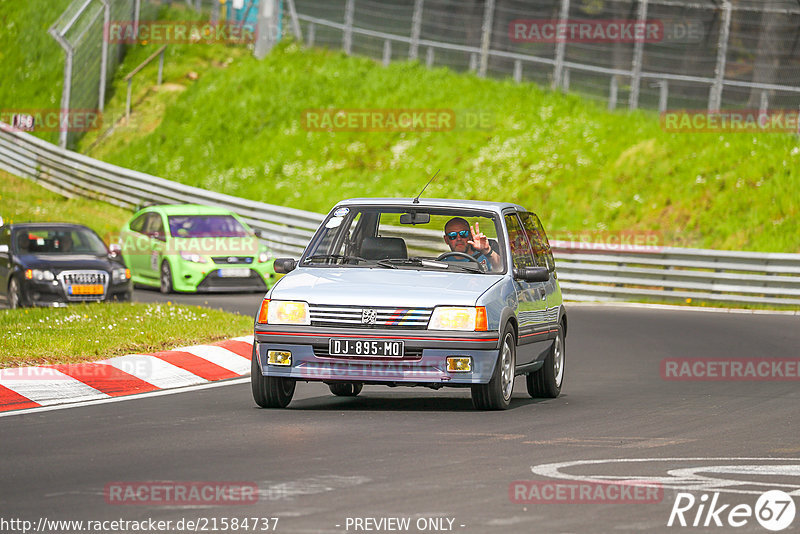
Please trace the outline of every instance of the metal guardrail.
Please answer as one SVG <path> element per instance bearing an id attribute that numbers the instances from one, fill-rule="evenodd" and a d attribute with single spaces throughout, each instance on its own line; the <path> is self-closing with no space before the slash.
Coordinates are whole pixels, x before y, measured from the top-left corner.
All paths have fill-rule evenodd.
<path id="1" fill-rule="evenodd" d="M 552 241 L 552 247 L 557 261 L 560 284 L 565 297 L 570 300 L 686 300 L 713 301 L 737 304 L 752 303 L 800 306 L 800 254 L 743 252 L 676 248 L 646 247 L 642 250 L 619 251 L 597 244 Z M 93 198 L 130 209 L 144 202 L 193 203 L 225 207 L 239 214 L 254 228 L 262 231 L 264 241 L 276 254 L 298 257 L 324 217 L 320 214 L 243 199 L 193 187 L 113 165 L 58 147 L 0 122 L 0 169 L 32 180 L 63 195 Z M 424 247 L 426 241 L 441 237 L 420 234 L 414 245 Z"/>

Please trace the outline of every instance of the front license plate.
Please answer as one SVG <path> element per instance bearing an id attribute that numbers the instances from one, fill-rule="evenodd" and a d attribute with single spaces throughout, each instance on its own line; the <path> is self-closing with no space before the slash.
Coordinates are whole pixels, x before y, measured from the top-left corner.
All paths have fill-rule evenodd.
<path id="1" fill-rule="evenodd" d="M 104 291 L 104 287 L 100 284 L 83 284 L 81 285 L 72 285 L 68 287 L 68 291 L 70 295 L 102 295 Z"/>
<path id="2" fill-rule="evenodd" d="M 372 340 L 343 339 L 329 339 L 329 354 L 332 356 L 353 356 L 372 357 L 395 358 L 402 358 L 404 351 L 404 341 Z"/>
<path id="3" fill-rule="evenodd" d="M 250 276 L 250 268 L 228 268 L 226 269 L 221 269 L 218 271 L 220 277 L 237 277 L 246 278 Z"/>

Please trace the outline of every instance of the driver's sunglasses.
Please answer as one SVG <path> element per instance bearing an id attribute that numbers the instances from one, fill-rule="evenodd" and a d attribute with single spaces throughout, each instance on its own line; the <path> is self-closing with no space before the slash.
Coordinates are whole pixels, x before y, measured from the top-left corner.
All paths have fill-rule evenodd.
<path id="1" fill-rule="evenodd" d="M 467 238 L 470 234 L 470 230 L 462 230 L 457 232 L 455 231 L 451 232 L 447 232 L 446 235 L 450 240 L 454 240 L 459 236 L 463 238 Z"/>

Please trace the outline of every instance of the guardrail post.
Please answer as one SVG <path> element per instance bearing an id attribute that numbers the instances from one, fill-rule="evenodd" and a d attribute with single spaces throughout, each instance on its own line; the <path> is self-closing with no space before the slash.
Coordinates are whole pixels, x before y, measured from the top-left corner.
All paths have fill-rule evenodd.
<path id="1" fill-rule="evenodd" d="M 717 111 L 720 109 L 725 72 L 727 51 L 730 31 L 732 5 L 729 0 L 723 0 L 723 17 L 719 37 L 717 59 L 715 70 L 715 80 L 709 94 L 708 111 Z"/>
<path id="2" fill-rule="evenodd" d="M 478 63 L 476 54 L 474 53 L 470 53 L 469 70 L 474 73 L 477 69 L 477 63 Z"/>
<path id="3" fill-rule="evenodd" d="M 569 91 L 570 81 L 570 70 L 566 68 L 563 70 L 562 79 L 562 85 L 561 90 L 565 93 Z"/>
<path id="4" fill-rule="evenodd" d="M 631 85 L 631 89 L 629 97 L 629 109 L 634 110 L 638 107 L 641 79 L 641 74 L 643 57 L 644 39 L 639 39 L 635 42 L 632 66 Z M 637 18 L 637 23 L 642 26 L 646 25 L 648 4 L 648 0 L 640 0 Z"/>
<path id="5" fill-rule="evenodd" d="M 352 45 L 352 35 L 354 12 L 354 7 L 355 0 L 347 0 L 345 8 L 345 18 L 344 23 L 345 27 L 343 37 L 343 47 L 344 51 L 347 55 L 351 55 Z"/>
<path id="6" fill-rule="evenodd" d="M 434 52 L 433 47 L 428 46 L 426 54 L 426 64 L 429 68 L 433 66 L 434 60 Z"/>
<path id="7" fill-rule="evenodd" d="M 760 95 L 760 99 L 759 114 L 764 116 L 768 110 L 768 91 L 762 91 Z"/>
<path id="8" fill-rule="evenodd" d="M 424 0 L 415 0 L 414 9 L 412 17 L 411 42 L 409 48 L 409 59 L 416 60 L 418 56 L 418 50 L 421 31 L 422 12 Z"/>
<path id="9" fill-rule="evenodd" d="M 612 111 L 616 109 L 618 96 L 618 80 L 616 75 L 612 75 L 610 82 L 609 93 L 608 110 Z"/>
<path id="10" fill-rule="evenodd" d="M 489 51 L 491 43 L 491 36 L 495 5 L 495 0 L 486 0 L 483 22 L 481 48 L 480 67 L 478 73 L 479 77 L 485 77 L 487 72 Z"/>
<path id="11" fill-rule="evenodd" d="M 555 55 L 555 63 L 553 76 L 553 80 L 551 86 L 553 90 L 558 89 L 561 85 L 564 61 L 565 53 L 565 47 L 566 43 L 564 39 L 557 39 Z M 561 6 L 559 18 L 559 28 L 563 27 L 566 23 L 569 14 L 570 0 L 561 0 Z M 558 35 L 558 29 L 556 33 Z"/>
<path id="12" fill-rule="evenodd" d="M 514 62 L 514 68 L 513 75 L 515 82 L 520 83 L 522 79 L 522 65 L 521 60 L 517 59 Z"/>
<path id="13" fill-rule="evenodd" d="M 391 41 L 387 39 L 384 41 L 383 52 L 383 65 L 388 66 L 391 61 Z"/>

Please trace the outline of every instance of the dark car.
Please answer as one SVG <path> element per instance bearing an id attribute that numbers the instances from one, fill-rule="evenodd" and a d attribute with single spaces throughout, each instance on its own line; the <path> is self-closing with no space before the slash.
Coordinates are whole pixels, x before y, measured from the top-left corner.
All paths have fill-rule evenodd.
<path id="1" fill-rule="evenodd" d="M 10 308 L 29 306 L 59 306 L 67 303 L 115 300 L 129 301 L 131 297 L 132 288 L 130 273 L 115 253 L 111 253 L 100 237 L 92 230 L 82 225 L 62 223 L 23 223 L 0 226 L 0 298 Z"/>

